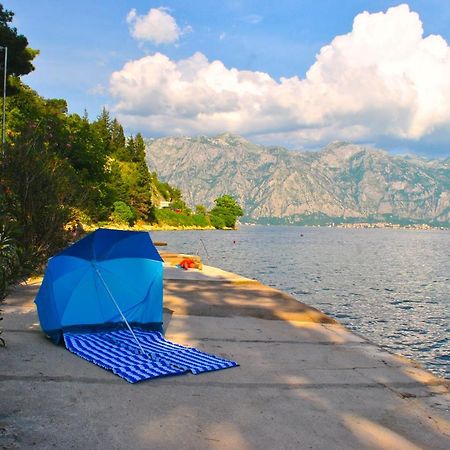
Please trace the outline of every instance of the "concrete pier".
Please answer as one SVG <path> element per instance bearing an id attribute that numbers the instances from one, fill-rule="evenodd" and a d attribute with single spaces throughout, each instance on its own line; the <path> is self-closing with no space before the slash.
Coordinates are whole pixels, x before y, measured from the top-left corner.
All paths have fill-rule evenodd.
<path id="1" fill-rule="evenodd" d="M 4 316 L 3 326 L 7 347 L 0 349 L 0 448 L 136 449 L 417 449 L 450 449 L 450 401 L 448 381 L 434 376 L 411 361 L 391 354 L 349 331 L 321 312 L 300 303 L 286 294 L 251 280 L 204 265 L 202 271 L 165 267 L 165 326 L 168 339 L 237 361 L 241 367 L 194 376 L 190 375 L 158 379 L 131 385 L 112 374 L 71 354 L 61 346 L 54 346 L 41 334 L 33 301 L 39 285 L 39 280 L 17 288 L 2 307 Z"/>

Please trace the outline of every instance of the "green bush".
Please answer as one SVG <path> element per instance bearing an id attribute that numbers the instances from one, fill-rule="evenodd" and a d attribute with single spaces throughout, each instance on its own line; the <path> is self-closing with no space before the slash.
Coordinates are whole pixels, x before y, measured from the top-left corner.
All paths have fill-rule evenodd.
<path id="1" fill-rule="evenodd" d="M 225 221 L 223 217 L 219 215 L 211 215 L 210 217 L 212 226 L 217 229 L 222 229 L 226 227 Z"/>
<path id="2" fill-rule="evenodd" d="M 195 214 L 189 217 L 193 220 L 192 221 L 194 226 L 203 227 L 208 227 L 211 225 L 209 219 L 208 221 L 208 217 L 202 214 Z"/>
<path id="3" fill-rule="evenodd" d="M 0 301 L 4 299 L 7 293 L 8 286 L 17 280 L 20 275 L 20 265 L 18 245 L 14 235 L 15 234 L 10 224 L 3 221 L 0 224 Z"/>
<path id="4" fill-rule="evenodd" d="M 238 205 L 236 201 L 232 196 L 228 195 L 224 195 L 216 199 L 215 200 L 215 205 L 210 212 L 211 222 L 215 228 L 235 228 L 236 224 L 237 218 L 242 216 L 243 212 L 242 208 Z"/>
<path id="5" fill-rule="evenodd" d="M 208 219 L 205 215 L 197 214 L 188 215 L 188 214 L 181 212 L 177 212 L 170 209 L 156 209 L 155 212 L 155 217 L 158 224 L 162 225 L 166 225 L 175 227 L 179 227 L 183 226 L 188 227 L 207 227 L 211 225 Z"/>
<path id="6" fill-rule="evenodd" d="M 114 222 L 123 223 L 130 225 L 133 225 L 135 219 L 135 215 L 129 205 L 122 201 L 117 201 L 113 203 L 114 210 L 111 217 Z"/>

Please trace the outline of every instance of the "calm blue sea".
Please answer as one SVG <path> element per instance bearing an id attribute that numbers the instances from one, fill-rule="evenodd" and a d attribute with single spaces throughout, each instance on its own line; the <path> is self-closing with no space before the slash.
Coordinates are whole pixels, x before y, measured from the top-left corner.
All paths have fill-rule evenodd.
<path id="1" fill-rule="evenodd" d="M 300 301 L 315 307 L 332 316 L 351 329 L 389 350 L 417 360 L 437 374 L 450 379 L 450 231 L 424 231 L 381 229 L 352 229 L 272 226 L 243 226 L 237 231 L 192 231 L 152 232 L 153 240 L 168 242 L 167 251 L 199 253 L 205 263 L 255 279 L 291 294 Z"/>

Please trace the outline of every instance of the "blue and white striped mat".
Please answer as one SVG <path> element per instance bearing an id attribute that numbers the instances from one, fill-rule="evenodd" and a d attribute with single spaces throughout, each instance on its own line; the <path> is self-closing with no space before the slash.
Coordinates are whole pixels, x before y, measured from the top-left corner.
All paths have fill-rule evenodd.
<path id="1" fill-rule="evenodd" d="M 187 347 L 167 341 L 160 332 L 146 331 L 136 328 L 133 330 L 146 354 L 142 353 L 130 331 L 125 329 L 113 331 L 93 333 L 76 333 L 68 332 L 64 333 L 64 340 L 67 349 L 77 355 L 114 373 L 132 383 L 148 379 L 164 376 L 184 374 L 190 371 L 195 374 L 238 366 L 236 362 L 205 353 L 191 347 Z"/>

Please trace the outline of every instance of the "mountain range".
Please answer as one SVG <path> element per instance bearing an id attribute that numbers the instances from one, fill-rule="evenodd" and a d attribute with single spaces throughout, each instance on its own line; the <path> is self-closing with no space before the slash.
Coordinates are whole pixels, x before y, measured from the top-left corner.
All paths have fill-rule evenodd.
<path id="1" fill-rule="evenodd" d="M 322 224 L 334 222 L 383 221 L 397 223 L 428 223 L 449 225 L 450 219 L 450 158 L 443 160 L 431 160 L 419 157 L 393 155 L 384 150 L 343 142 L 334 142 L 319 151 L 296 151 L 278 147 L 266 147 L 255 144 L 240 136 L 226 133 L 213 137 L 170 137 L 146 140 L 146 159 L 149 169 L 157 172 L 160 178 L 180 188 L 188 204 L 192 205 L 201 204 L 211 206 L 212 200 L 226 193 L 233 195 L 245 210 L 244 220 L 266 223 L 287 223 Z"/>

